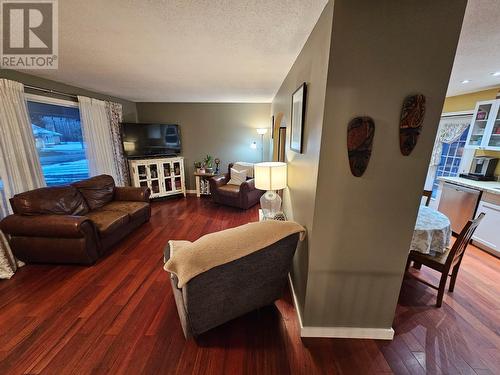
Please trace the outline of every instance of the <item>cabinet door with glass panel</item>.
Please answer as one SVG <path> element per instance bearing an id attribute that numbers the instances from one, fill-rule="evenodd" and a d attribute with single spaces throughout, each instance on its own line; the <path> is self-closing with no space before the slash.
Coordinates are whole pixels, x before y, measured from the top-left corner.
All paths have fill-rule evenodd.
<path id="1" fill-rule="evenodd" d="M 160 177 L 157 163 L 146 163 L 142 164 L 137 164 L 137 177 L 139 186 L 144 187 L 149 187 L 151 191 L 151 197 L 154 197 L 160 193 Z"/>
<path id="2" fill-rule="evenodd" d="M 500 123 L 500 119 L 499 110 L 500 100 L 492 100 L 488 101 L 478 102 L 475 109 L 466 145 L 467 148 L 480 149 L 494 149 L 495 147 L 500 147 L 500 143 L 496 146 L 495 138 L 499 136 L 493 136 L 493 133 L 498 130 Z M 496 130 L 494 130 L 496 124 Z"/>
<path id="3" fill-rule="evenodd" d="M 496 100 L 496 107 L 495 107 L 491 117 L 491 122 L 487 132 L 487 136 L 485 139 L 485 148 L 491 150 L 500 150 L 500 100 Z"/>
<path id="4" fill-rule="evenodd" d="M 493 112 L 496 106 L 496 100 L 479 102 L 476 105 L 476 106 L 472 120 L 470 129 L 466 145 L 467 148 L 471 148 L 478 149 L 484 147 L 486 137 L 486 133 L 488 129 L 488 125 L 490 118 L 494 116 Z"/>
<path id="5" fill-rule="evenodd" d="M 183 180 L 184 178 L 183 168 L 183 164 L 181 160 L 174 160 L 162 163 L 163 178 L 164 187 L 167 193 L 172 192 L 182 192 L 184 184 Z"/>

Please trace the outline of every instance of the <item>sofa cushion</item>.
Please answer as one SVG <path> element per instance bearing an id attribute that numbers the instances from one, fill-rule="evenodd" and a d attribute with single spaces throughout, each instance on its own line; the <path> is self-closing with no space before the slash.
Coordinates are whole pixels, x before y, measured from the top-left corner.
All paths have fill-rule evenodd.
<path id="1" fill-rule="evenodd" d="M 72 186 L 63 186 L 59 187 L 49 187 L 37 189 L 15 195 L 10 201 L 14 213 L 25 215 L 85 215 L 89 210 L 84 198 L 76 188 Z"/>
<path id="2" fill-rule="evenodd" d="M 113 199 L 115 184 L 113 177 L 106 175 L 101 175 L 71 184 L 78 189 L 85 199 L 91 211 L 103 206 L 107 203 L 111 202 Z"/>
<path id="3" fill-rule="evenodd" d="M 218 193 L 221 195 L 233 197 L 238 197 L 240 190 L 240 186 L 227 184 L 226 185 L 220 186 L 218 189 Z"/>
<path id="4" fill-rule="evenodd" d="M 144 217 L 146 216 L 149 209 L 149 204 L 145 202 L 125 201 L 113 201 L 103 206 L 100 210 L 113 211 L 117 211 L 127 213 L 131 218 L 133 220 L 137 218 Z"/>
<path id="5" fill-rule="evenodd" d="M 254 165 L 253 163 L 243 162 L 235 162 L 232 167 L 233 168 L 239 171 L 241 171 L 245 170 L 247 173 L 247 177 L 250 178 L 254 178 Z"/>
<path id="6" fill-rule="evenodd" d="M 231 167 L 230 172 L 230 179 L 227 184 L 230 185 L 234 185 L 239 186 L 244 182 L 247 180 L 247 171 L 245 170 L 239 171 Z"/>
<path id="7" fill-rule="evenodd" d="M 127 213 L 119 211 L 108 211 L 99 209 L 94 211 L 89 212 L 86 216 L 95 224 L 100 234 L 105 236 L 113 232 L 129 222 L 130 220 L 129 216 Z"/>

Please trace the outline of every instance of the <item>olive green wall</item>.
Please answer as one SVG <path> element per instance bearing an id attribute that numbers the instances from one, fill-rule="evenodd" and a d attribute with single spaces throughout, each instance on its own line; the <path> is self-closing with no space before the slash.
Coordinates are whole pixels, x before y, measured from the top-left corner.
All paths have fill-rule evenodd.
<path id="1" fill-rule="evenodd" d="M 185 158 L 186 176 L 186 188 L 193 191 L 195 187 L 193 174 L 194 170 L 193 163 L 202 160 L 208 154 L 221 159 L 221 169 L 226 172 L 228 163 L 236 161 L 261 162 L 261 140 L 256 131 L 257 128 L 271 128 L 270 103 L 146 103 L 137 103 L 138 122 L 174 123 L 180 125 L 182 145 L 182 154 Z M 264 136 L 265 158 L 268 154 L 270 131 Z M 249 146 L 255 141 L 258 149 L 253 149 Z"/>
<path id="2" fill-rule="evenodd" d="M 137 117 L 136 105 L 132 102 L 119 98 L 100 93 L 95 92 L 53 81 L 12 70 L 0 69 L 0 78 L 4 78 L 20 82 L 27 85 L 37 86 L 42 88 L 55 90 L 70 94 L 81 95 L 90 97 L 102 100 L 106 100 L 116 102 L 122 104 L 124 121 L 128 121 L 135 122 Z M 47 95 L 49 96 L 58 97 L 62 99 L 68 99 L 67 97 L 55 95 Z M 41 93 L 33 91 L 33 93 L 39 94 Z M 26 92 L 31 92 L 30 90 L 26 90 Z"/>
<path id="3" fill-rule="evenodd" d="M 332 23 L 333 6 L 330 2 L 323 11 L 317 23 L 296 60 L 277 93 L 272 104 L 272 113 L 276 116 L 279 112 L 284 114 L 281 126 L 287 126 L 288 189 L 283 191 L 283 206 L 288 218 L 296 221 L 305 226 L 309 234 L 313 232 L 313 224 L 319 156 L 323 119 Z M 306 118 L 303 137 L 303 154 L 298 154 L 289 150 L 291 102 L 292 94 L 303 82 L 307 82 Z M 308 274 L 309 249 L 317 241 L 313 235 L 309 235 L 306 242 L 301 243 L 294 258 L 294 263 L 291 275 L 297 299 L 299 311 L 303 312 Z"/>
<path id="4" fill-rule="evenodd" d="M 335 3 L 324 121 L 314 222 L 314 244 L 321 244 L 310 249 L 309 279 L 307 289 L 305 319 L 308 325 L 391 328 L 403 274 L 424 183 L 452 67 L 467 1 L 390 1 L 339 0 Z M 346 150 L 347 124 L 352 118 L 360 115 L 369 115 L 375 120 L 376 128 L 372 155 L 367 171 L 360 179 L 351 175 Z M 426 98 L 426 110 L 422 133 L 416 147 L 410 156 L 403 156 L 399 150 L 398 127 L 402 102 L 405 96 L 413 93 L 423 93 Z"/>
<path id="5" fill-rule="evenodd" d="M 330 1 L 306 45 L 273 101 L 273 111 L 282 110 L 289 116 L 290 108 L 286 104 L 295 88 L 303 81 L 307 81 L 310 94 L 307 101 L 304 154 L 298 154 L 288 149 L 286 153 L 290 172 L 284 206 L 289 216 L 307 226 L 309 241 L 307 251 L 297 254 L 292 279 L 299 302 L 304 326 L 328 328 L 344 327 L 379 328 L 387 332 L 391 328 L 422 189 L 443 104 L 467 1 L 391 1 L 337 0 Z M 348 120 L 360 114 L 374 117 L 376 128 L 372 158 L 365 174 L 359 178 L 353 177 L 349 168 L 346 146 Z M 399 149 L 398 126 L 402 103 L 405 95 L 422 92 L 427 97 L 427 108 L 422 135 L 416 148 L 409 157 L 402 156 Z M 323 57 L 327 49 L 329 56 Z"/>

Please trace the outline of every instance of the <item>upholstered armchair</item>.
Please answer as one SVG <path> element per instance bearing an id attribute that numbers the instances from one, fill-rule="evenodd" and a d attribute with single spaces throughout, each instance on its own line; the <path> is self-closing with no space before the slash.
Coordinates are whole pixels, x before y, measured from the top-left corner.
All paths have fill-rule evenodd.
<path id="1" fill-rule="evenodd" d="M 209 180 L 211 195 L 214 202 L 242 209 L 247 209 L 257 204 L 264 193 L 264 191 L 255 188 L 253 176 L 249 178 L 239 186 L 227 184 L 231 178 L 231 169 L 235 165 L 232 162 L 228 167 L 228 173 L 223 175 L 214 177 Z"/>
<path id="2" fill-rule="evenodd" d="M 295 228 L 303 230 L 297 223 L 269 221 L 265 222 L 247 224 L 243 226 L 209 234 L 194 242 L 184 241 L 169 241 L 164 253 L 165 269 L 170 272 L 171 286 L 179 314 L 180 322 L 186 338 L 195 337 L 230 320 L 254 310 L 273 303 L 281 297 L 286 286 L 294 254 L 299 240 L 303 235 L 299 232 L 293 233 Z M 231 244 L 239 239 L 249 247 L 256 246 L 250 254 L 244 255 L 240 248 L 236 250 Z M 227 254 L 207 267 L 207 254 L 213 252 L 213 248 L 217 248 L 220 254 Z M 248 236 L 258 237 L 262 242 L 258 244 L 249 242 Z M 194 264 L 189 255 L 182 254 L 182 252 L 196 253 Z M 291 231 L 286 228 L 282 231 L 280 227 L 290 227 Z M 198 268 L 200 272 L 193 272 L 193 268 Z M 270 240 L 271 235 L 277 237 Z"/>

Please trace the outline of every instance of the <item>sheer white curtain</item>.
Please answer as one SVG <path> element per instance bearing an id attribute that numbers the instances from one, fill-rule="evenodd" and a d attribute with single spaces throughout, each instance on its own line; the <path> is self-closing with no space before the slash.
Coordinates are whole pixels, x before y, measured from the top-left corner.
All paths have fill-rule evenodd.
<path id="1" fill-rule="evenodd" d="M 91 176 L 107 174 L 112 176 L 118 183 L 120 180 L 116 165 L 110 124 L 106 108 L 106 103 L 103 101 L 82 96 L 78 96 L 81 124 L 83 137 L 86 145 L 86 154 L 89 165 L 89 172 Z"/>
<path id="2" fill-rule="evenodd" d="M 10 207 L 5 203 L 15 194 L 45 186 L 45 183 L 33 135 L 24 92 L 24 86 L 20 83 L 0 78 L 0 186 L 2 190 L 3 196 L 0 200 L 0 215 L 10 212 Z"/>
<path id="3" fill-rule="evenodd" d="M 24 93 L 24 86 L 20 83 L 0 78 L 0 218 L 12 212 L 7 200 L 15 194 L 45 186 L 45 182 L 36 148 Z M 14 258 L 4 235 L 0 230 L 0 278 L 10 278 L 19 266 L 23 264 Z"/>

